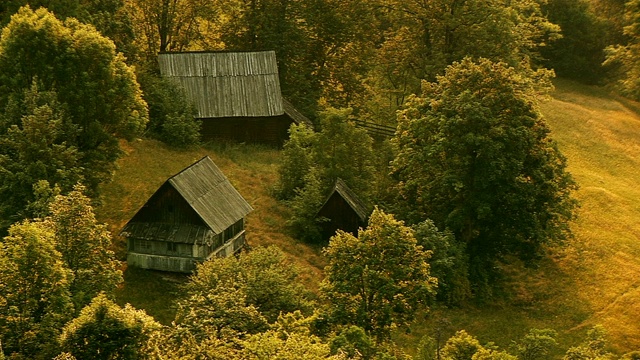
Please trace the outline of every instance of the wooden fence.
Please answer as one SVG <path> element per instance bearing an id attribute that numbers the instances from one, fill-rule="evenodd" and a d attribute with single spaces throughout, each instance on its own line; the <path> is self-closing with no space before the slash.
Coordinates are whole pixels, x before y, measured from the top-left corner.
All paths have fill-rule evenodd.
<path id="1" fill-rule="evenodd" d="M 354 120 L 355 125 L 366 130 L 370 135 L 374 136 L 393 137 L 395 134 L 396 129 L 394 127 L 373 123 L 360 120 Z"/>

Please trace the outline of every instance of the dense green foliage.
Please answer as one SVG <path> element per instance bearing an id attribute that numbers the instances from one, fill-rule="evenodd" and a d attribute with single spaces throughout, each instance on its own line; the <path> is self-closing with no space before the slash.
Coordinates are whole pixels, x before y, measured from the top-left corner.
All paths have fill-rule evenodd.
<path id="1" fill-rule="evenodd" d="M 64 265 L 61 254 L 55 249 L 55 236 L 43 223 L 26 221 L 12 226 L 9 230 L 9 234 L 0 244 L 0 337 L 4 352 L 9 355 L 15 354 L 24 358 L 45 359 L 55 355 L 56 340 L 62 326 L 72 316 L 73 308 L 68 287 L 73 275 Z"/>
<path id="2" fill-rule="evenodd" d="M 93 193 L 98 184 L 108 179 L 114 168 L 114 161 L 120 156 L 119 138 L 132 138 L 142 133 L 147 121 L 147 108 L 132 69 L 125 63 L 122 55 L 117 53 L 112 41 L 104 37 L 92 27 L 70 18 L 62 22 L 45 9 L 32 10 L 28 7 L 22 7 L 3 30 L 0 42 L 0 108 L 7 109 L 2 128 L 7 129 L 14 125 L 21 125 L 23 116 L 33 115 L 33 106 L 30 113 L 23 106 L 28 105 L 25 91 L 36 85 L 40 92 L 55 91 L 56 102 L 64 109 L 65 130 L 72 124 L 71 131 L 65 132 L 63 137 L 67 147 L 76 147 L 78 160 L 82 163 L 84 182 Z M 41 105 L 56 107 L 55 103 L 49 102 Z"/>
<path id="3" fill-rule="evenodd" d="M 540 90 L 549 84 L 545 65 L 561 76 L 594 83 L 604 80 L 603 49 L 608 45 L 606 61 L 625 95 L 640 100 L 640 0 L 601 0 L 431 0 L 3 0 L 0 9 L 0 95 L 0 228 L 10 229 L 0 245 L 0 358 L 25 359 L 121 358 L 207 359 L 408 359 L 386 341 L 391 330 L 408 323 L 432 301 L 438 279 L 437 299 L 448 305 L 464 305 L 472 289 L 490 292 L 496 263 L 514 255 L 528 262 L 541 255 L 545 244 L 567 235 L 575 204 L 570 195 L 575 186 L 536 106 Z M 283 94 L 318 123 L 318 132 L 294 125 L 283 151 L 277 192 L 292 212 L 287 223 L 297 239 L 311 241 L 319 239 L 317 212 L 337 178 L 343 179 L 359 196 L 397 213 L 410 227 L 377 209 L 358 237 L 339 231 L 324 252 L 329 262 L 322 290 L 325 302 L 314 304 L 296 269 L 276 247 L 257 248 L 236 258 L 214 259 L 201 265 L 183 289 L 185 294 L 175 305 L 179 311 L 173 325 L 164 327 L 131 306 L 119 307 L 109 299 L 122 278 L 107 228 L 96 221 L 89 199 L 116 169 L 115 161 L 121 154 L 119 141 L 145 134 L 180 149 L 199 143 L 200 122 L 177 86 L 155 77 L 157 51 L 210 50 L 276 50 Z M 415 358 L 532 360 L 550 358 L 558 335 L 551 330 L 533 330 L 510 348 L 511 354 L 459 330 L 444 347 L 425 336 Z M 566 351 L 565 359 L 614 359 L 598 326 L 589 332 L 585 342 Z M 393 151 L 352 124 L 354 118 L 398 126 Z M 393 179 L 387 178 L 389 160 L 393 159 Z M 629 353 L 621 359 L 638 359 L 638 353 Z M 141 78 L 139 87 L 132 64 Z"/>
<path id="4" fill-rule="evenodd" d="M 381 338 L 388 336 L 392 325 L 403 325 L 410 321 L 417 311 L 425 308 L 435 291 L 438 280 L 430 276 L 428 261 L 431 252 L 425 252 L 417 243 L 412 230 L 377 208 L 371 216 L 367 228 L 359 231 L 357 236 L 340 231 L 331 239 L 329 245 L 324 251 L 330 264 L 325 268 L 326 278 L 322 284 L 322 293 L 328 301 L 332 318 L 335 322 L 357 325 Z"/>
<path id="5" fill-rule="evenodd" d="M 282 154 L 282 161 L 279 171 L 278 196 L 287 200 L 293 214 L 287 225 L 296 237 L 308 242 L 317 242 L 322 239 L 318 225 L 322 220 L 315 216 L 339 177 L 365 202 L 369 199 L 374 188 L 374 163 L 376 155 L 373 150 L 373 141 L 367 133 L 350 122 L 351 109 L 329 109 L 320 114 L 321 131 L 314 132 L 303 125 L 292 125 L 290 131 L 290 139 L 285 142 Z"/>
<path id="6" fill-rule="evenodd" d="M 545 59 L 544 64 L 555 71 L 558 76 L 574 79 L 587 83 L 597 83 L 603 81 L 604 71 L 602 64 L 605 58 L 604 50 L 610 37 L 609 33 L 613 31 L 605 19 L 597 15 L 591 1 L 583 0 L 550 0 L 544 7 L 550 21 L 560 26 L 562 37 L 540 50 Z"/>
<path id="7" fill-rule="evenodd" d="M 414 226 L 415 235 L 418 245 L 422 246 L 424 250 L 431 251 L 432 255 L 429 261 L 431 275 L 438 279 L 437 299 L 448 305 L 458 305 L 471 297 L 471 288 L 468 276 L 468 256 L 465 251 L 465 245 L 457 241 L 450 231 L 440 232 L 431 220 L 426 220 Z"/>
<path id="8" fill-rule="evenodd" d="M 446 75 L 438 78 L 438 82 L 425 84 L 422 97 L 412 97 L 398 117 L 399 125 L 395 140 L 399 153 L 393 164 L 393 170 L 399 182 L 400 213 L 413 224 L 430 217 L 439 228 L 449 228 L 458 240 L 463 243 L 470 258 L 470 275 L 477 286 L 489 285 L 493 263 L 507 255 L 516 255 L 526 261 L 534 260 L 541 252 L 542 245 L 554 239 L 562 239 L 569 232 L 568 221 L 572 219 L 575 202 L 571 197 L 571 191 L 577 187 L 566 169 L 566 160 L 549 137 L 549 130 L 536 107 L 537 89 L 547 83 L 544 74 L 535 80 L 502 63 L 494 63 L 488 60 L 473 61 L 466 59 L 447 68 Z"/>
<path id="9" fill-rule="evenodd" d="M 614 44 L 607 49 L 607 61 L 604 63 L 614 67 L 617 72 L 618 82 L 618 87 L 623 94 L 636 100 L 640 100 L 640 68 L 638 59 L 640 58 L 640 1 L 630 0 L 625 3 L 625 22 L 624 33 L 628 40 L 626 44 Z"/>
<path id="10" fill-rule="evenodd" d="M 250 334 L 260 332 L 267 329 L 269 323 L 275 322 L 281 312 L 285 313 L 299 310 L 309 314 L 312 305 L 307 291 L 298 281 L 298 270 L 288 262 L 283 252 L 275 246 L 267 248 L 257 248 L 250 252 L 243 253 L 237 258 L 214 258 L 199 266 L 194 274 L 184 288 L 184 297 L 180 300 L 176 323 L 193 333 L 202 336 L 210 332 L 207 328 L 213 329 L 219 334 Z"/>
<path id="11" fill-rule="evenodd" d="M 34 187 L 39 180 L 58 187 L 62 191 L 69 191 L 76 183 L 82 179 L 85 172 L 77 147 L 70 143 L 68 139 L 78 132 L 77 126 L 71 124 L 62 107 L 57 101 L 55 92 L 40 92 L 35 83 L 25 93 L 24 106 L 25 112 L 19 124 L 14 124 L 7 128 L 4 136 L 0 136 L 3 151 L 0 157 L 0 195 L 3 200 L 0 210 L 3 220 L 0 226 L 6 229 L 12 222 L 22 219 L 43 216 L 38 214 L 36 202 L 37 198 Z"/>
<path id="12" fill-rule="evenodd" d="M 185 148 L 198 145 L 200 141 L 201 120 L 197 118 L 197 109 L 186 97 L 183 90 L 173 82 L 149 73 L 139 73 L 138 79 L 144 93 L 143 97 L 149 108 L 149 122 L 147 126 L 147 135 L 158 139 L 173 147 L 180 148 Z"/>
<path id="13" fill-rule="evenodd" d="M 116 260 L 111 247 L 111 236 L 107 230 L 105 224 L 99 224 L 96 219 L 91 204 L 91 199 L 84 195 L 85 188 L 79 184 L 67 195 L 58 195 L 50 205 L 51 215 L 44 220 L 54 233 L 56 249 L 61 253 L 63 262 L 73 275 L 69 285 L 77 312 L 99 294 L 105 294 L 111 297 L 117 285 L 123 281 L 122 272 L 118 269 L 121 265 L 120 261 Z"/>
<path id="14" fill-rule="evenodd" d="M 128 305 L 123 308 L 114 303 L 101 294 L 97 296 L 81 311 L 79 316 L 65 325 L 60 336 L 60 343 L 63 350 L 77 359 L 138 359 L 147 358 L 148 353 L 147 342 L 153 333 L 159 329 L 160 325 L 142 311 L 134 309 Z"/>

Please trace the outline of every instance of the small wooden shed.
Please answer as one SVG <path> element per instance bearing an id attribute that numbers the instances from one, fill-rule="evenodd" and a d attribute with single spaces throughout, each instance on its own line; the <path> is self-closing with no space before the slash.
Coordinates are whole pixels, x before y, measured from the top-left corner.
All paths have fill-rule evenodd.
<path id="1" fill-rule="evenodd" d="M 160 53 L 158 57 L 161 75 L 177 82 L 185 89 L 186 96 L 195 103 L 202 125 L 202 135 L 204 140 L 225 139 L 241 142 L 262 143 L 281 145 L 288 137 L 289 126 L 293 123 L 302 124 L 313 127 L 312 123 L 290 103 L 282 97 L 276 60 L 275 51 L 255 52 L 174 52 Z"/>
<path id="2" fill-rule="evenodd" d="M 210 158 L 206 156 L 168 179 L 149 199 L 125 226 L 120 235 L 127 237 L 128 249 L 127 261 L 128 265 L 142 268 L 176 272 L 190 272 L 195 269 L 195 264 L 215 256 L 222 257 L 230 256 L 242 249 L 245 243 L 244 219 L 253 209 L 234 187 Z"/>
<path id="3" fill-rule="evenodd" d="M 322 233 L 323 239 L 327 240 L 336 233 L 338 229 L 351 233 L 357 236 L 358 228 L 366 226 L 370 212 L 368 208 L 348 186 L 342 179 L 338 178 L 330 194 L 316 216 L 318 218 L 324 218 L 328 220 L 322 223 Z"/>

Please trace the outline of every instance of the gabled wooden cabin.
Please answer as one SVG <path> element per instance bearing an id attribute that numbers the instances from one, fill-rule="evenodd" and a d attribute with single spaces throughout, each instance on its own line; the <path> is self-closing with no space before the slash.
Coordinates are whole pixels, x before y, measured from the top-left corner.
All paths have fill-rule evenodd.
<path id="1" fill-rule="evenodd" d="M 361 227 L 366 227 L 367 221 L 371 211 L 368 208 L 348 186 L 342 179 L 338 178 L 331 192 L 315 218 L 323 218 L 327 220 L 322 223 L 322 233 L 323 239 L 327 240 L 336 233 L 338 229 L 351 233 L 357 236 L 358 229 Z"/>
<path id="2" fill-rule="evenodd" d="M 196 264 L 214 256 L 227 257 L 241 250 L 245 243 L 244 219 L 253 209 L 231 184 L 210 158 L 206 156 L 167 180 L 122 229 L 121 235 L 127 237 L 128 249 L 127 261 L 128 265 L 142 268 L 176 272 L 192 272 Z"/>
<path id="3" fill-rule="evenodd" d="M 311 122 L 282 97 L 276 60 L 275 51 L 261 52 L 202 52 L 160 53 L 158 58 L 162 76 L 178 82 L 185 90 L 186 96 L 195 103 L 199 116 L 202 121 L 202 136 L 204 140 L 226 139 L 239 142 L 264 143 L 280 146 L 288 137 L 288 130 L 291 123 L 302 124 L 313 127 Z"/>

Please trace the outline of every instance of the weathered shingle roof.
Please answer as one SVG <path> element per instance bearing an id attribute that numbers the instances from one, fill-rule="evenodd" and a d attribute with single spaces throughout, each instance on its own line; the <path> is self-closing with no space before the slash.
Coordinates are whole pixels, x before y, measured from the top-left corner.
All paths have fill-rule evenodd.
<path id="1" fill-rule="evenodd" d="M 205 157 L 167 180 L 182 196 L 198 214 L 208 227 L 217 234 L 224 230 L 246 216 L 253 209 L 232 185 L 226 177 L 209 157 Z"/>
<path id="2" fill-rule="evenodd" d="M 185 90 L 186 94 L 195 104 L 201 118 L 278 116 L 285 113 L 278 75 L 275 51 L 265 51 L 263 52 L 207 52 L 161 53 L 158 58 L 162 76 L 175 80 L 181 84 Z"/>
<path id="3" fill-rule="evenodd" d="M 313 129 L 314 127 L 313 123 L 305 116 L 296 109 L 287 99 L 283 98 L 284 111 L 295 123 L 299 125 L 304 123 L 308 128 Z"/>
<path id="4" fill-rule="evenodd" d="M 363 222 L 368 218 L 370 212 L 369 212 L 367 207 L 358 197 L 347 185 L 342 179 L 338 178 L 334 187 L 332 191 L 327 198 L 327 202 L 334 194 L 334 193 L 338 193 L 349 205 Z"/>

